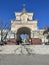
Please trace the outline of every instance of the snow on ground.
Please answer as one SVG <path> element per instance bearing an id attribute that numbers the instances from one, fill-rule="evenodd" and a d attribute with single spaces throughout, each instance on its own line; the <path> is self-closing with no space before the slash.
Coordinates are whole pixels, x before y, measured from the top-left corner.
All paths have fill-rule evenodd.
<path id="1" fill-rule="evenodd" d="M 0 54 L 25 54 L 23 55 L 30 54 L 49 54 L 49 45 L 3 45 L 5 46 L 0 46 Z"/>

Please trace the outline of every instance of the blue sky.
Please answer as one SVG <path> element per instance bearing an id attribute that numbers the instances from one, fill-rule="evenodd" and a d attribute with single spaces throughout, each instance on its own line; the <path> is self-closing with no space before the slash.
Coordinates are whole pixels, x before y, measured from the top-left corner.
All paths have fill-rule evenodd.
<path id="1" fill-rule="evenodd" d="M 46 26 L 49 26 L 49 0 L 0 0 L 0 25 L 2 25 L 2 27 L 5 27 L 5 25 L 9 26 L 10 25 L 10 21 L 13 19 L 15 19 L 14 12 L 18 12 L 22 11 L 23 7 L 23 4 L 27 4 L 26 5 L 25 7 L 28 12 L 34 12 L 34 19 L 37 19 L 38 20 L 38 24 L 39 28 L 42 28 Z"/>

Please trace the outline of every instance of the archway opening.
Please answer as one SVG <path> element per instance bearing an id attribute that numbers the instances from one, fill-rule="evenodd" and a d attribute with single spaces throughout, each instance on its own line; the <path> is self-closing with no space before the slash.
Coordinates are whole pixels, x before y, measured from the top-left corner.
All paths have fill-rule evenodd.
<path id="1" fill-rule="evenodd" d="M 28 41 L 25 43 L 29 42 L 29 40 L 31 37 L 31 32 L 30 28 L 24 27 L 22 27 L 18 29 L 17 32 L 17 41 L 21 42 L 20 43 L 24 42 L 22 43 L 26 42 L 24 40 Z"/>

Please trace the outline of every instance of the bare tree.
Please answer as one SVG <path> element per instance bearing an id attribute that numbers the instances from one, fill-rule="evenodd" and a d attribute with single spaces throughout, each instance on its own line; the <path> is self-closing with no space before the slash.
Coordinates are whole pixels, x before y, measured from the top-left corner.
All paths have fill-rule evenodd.
<path id="1" fill-rule="evenodd" d="M 48 39 L 48 43 L 47 43 L 49 46 L 49 27 L 47 27 L 43 33 L 44 36 Z"/>
<path id="2" fill-rule="evenodd" d="M 2 25 L 0 24 L 0 30 L 1 32 L 0 32 L 0 36 L 1 36 L 0 45 L 3 45 L 6 44 L 6 39 L 9 31 L 10 31 L 10 26 L 5 25 L 4 28 L 6 27 L 6 30 L 4 29 L 3 28 Z M 6 32 L 5 32 L 6 31 Z"/>

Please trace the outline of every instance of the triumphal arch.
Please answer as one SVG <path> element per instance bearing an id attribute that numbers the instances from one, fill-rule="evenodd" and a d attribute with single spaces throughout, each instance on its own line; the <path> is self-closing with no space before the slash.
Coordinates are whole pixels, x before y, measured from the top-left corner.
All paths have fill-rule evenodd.
<path id="1" fill-rule="evenodd" d="M 20 12 L 15 12 L 15 18 L 16 16 L 15 20 L 11 20 L 11 31 L 15 33 L 16 40 L 17 39 L 19 39 L 20 35 L 23 34 L 28 34 L 29 38 L 38 38 L 42 39 L 43 37 L 43 30 L 41 30 L 43 29 L 39 30 L 37 24 L 38 26 L 38 21 L 33 19 L 33 17 L 34 13 L 30 12 L 28 12 L 24 9 Z"/>

